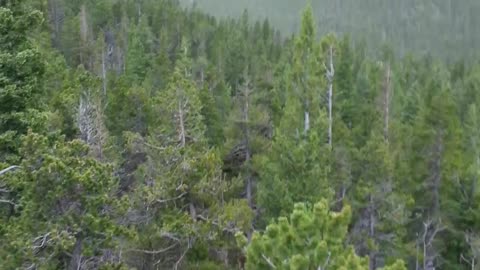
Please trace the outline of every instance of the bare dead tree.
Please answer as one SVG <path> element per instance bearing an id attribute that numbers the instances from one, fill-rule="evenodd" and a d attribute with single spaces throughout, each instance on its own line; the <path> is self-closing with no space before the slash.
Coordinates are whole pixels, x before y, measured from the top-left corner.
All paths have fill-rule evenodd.
<path id="1" fill-rule="evenodd" d="M 436 221 L 432 219 L 427 219 L 423 224 L 423 232 L 419 240 L 422 248 L 422 255 L 423 259 L 422 270 L 435 270 L 435 263 L 440 254 L 438 252 L 435 247 L 434 242 L 438 234 L 446 229 L 442 224 L 441 220 Z"/>
<path id="2" fill-rule="evenodd" d="M 468 245 L 470 249 L 470 255 L 466 255 L 462 254 L 460 256 L 461 261 L 463 261 L 468 264 L 471 270 L 475 270 L 479 268 L 477 264 L 478 259 L 480 256 L 480 238 L 477 234 L 470 232 L 466 232 L 465 235 L 465 240 Z"/>
<path id="3" fill-rule="evenodd" d="M 185 147 L 187 142 L 186 123 L 186 115 L 188 108 L 188 104 L 189 102 L 187 98 L 183 97 L 183 95 L 180 95 L 180 96 L 177 103 L 177 111 L 175 117 L 177 125 L 176 127 L 177 131 L 177 134 L 180 148 L 184 148 Z M 193 220 L 197 216 L 196 209 L 196 208 L 193 202 L 191 201 L 188 206 L 189 208 L 190 214 Z M 177 89 L 177 91 L 184 91 L 181 89 Z M 184 167 L 183 170 L 187 169 L 189 168 Z"/>
<path id="4" fill-rule="evenodd" d="M 93 96 L 87 89 L 82 95 L 80 99 L 77 115 L 77 123 L 80 133 L 81 138 L 83 139 L 90 148 L 94 156 L 99 159 L 103 158 L 103 147 L 106 141 L 108 135 L 107 130 L 104 124 L 104 119 L 102 108 L 100 104 L 100 100 Z"/>
<path id="5" fill-rule="evenodd" d="M 332 45 L 330 45 L 329 50 L 329 68 L 325 67 L 326 72 L 326 76 L 328 83 L 328 143 L 330 147 L 332 146 L 332 142 L 333 117 L 332 111 L 333 103 L 333 81 L 335 72 L 333 62 L 333 49 Z"/>

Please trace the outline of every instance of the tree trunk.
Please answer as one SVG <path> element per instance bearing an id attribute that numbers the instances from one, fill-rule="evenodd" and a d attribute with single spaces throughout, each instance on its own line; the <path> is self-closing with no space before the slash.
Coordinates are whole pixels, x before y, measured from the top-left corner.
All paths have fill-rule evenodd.
<path id="1" fill-rule="evenodd" d="M 60 49 L 61 45 L 61 34 L 63 25 L 64 17 L 64 12 L 63 7 L 59 4 L 57 0 L 48 0 L 50 22 L 51 24 L 53 29 L 52 38 L 52 43 L 55 48 Z"/>
<path id="2" fill-rule="evenodd" d="M 249 122 L 249 101 L 250 95 L 249 80 L 247 80 L 243 95 L 244 96 L 243 113 L 243 133 L 246 146 L 246 158 L 245 162 L 246 168 L 246 178 L 247 182 L 246 187 L 246 191 L 247 201 L 250 207 L 253 207 L 252 192 L 252 181 L 249 168 L 251 155 L 249 141 L 250 141 Z"/>
<path id="3" fill-rule="evenodd" d="M 184 122 L 184 116 L 183 105 L 181 101 L 179 101 L 178 104 L 179 129 L 180 129 L 179 140 L 180 138 L 181 147 L 185 147 L 186 143 L 186 138 Z"/>
<path id="4" fill-rule="evenodd" d="M 326 75 L 328 82 L 328 143 L 330 147 L 332 146 L 333 134 L 332 132 L 333 128 L 333 115 L 332 111 L 333 103 L 333 80 L 334 76 L 333 55 L 333 50 L 332 46 L 330 46 L 329 51 L 329 69 L 326 70 Z"/>
<path id="5" fill-rule="evenodd" d="M 85 65 L 88 59 L 87 60 L 88 57 L 83 53 L 86 51 L 86 47 L 88 44 L 88 27 L 87 14 L 85 4 L 82 4 L 80 12 L 80 35 L 81 39 L 80 60 L 81 64 Z M 84 67 L 87 69 L 88 71 L 88 67 Z"/>
<path id="6" fill-rule="evenodd" d="M 328 98 L 328 113 L 329 117 L 328 124 L 328 143 L 331 147 L 332 145 L 332 128 L 333 124 L 332 107 L 332 99 L 333 93 L 332 84 L 330 81 L 329 85 Z"/>
<path id="7" fill-rule="evenodd" d="M 443 132 L 439 131 L 437 135 L 436 140 L 433 151 L 433 156 L 431 172 L 432 174 L 432 188 L 433 198 L 431 212 L 432 216 L 436 217 L 440 209 L 440 199 L 441 173 L 441 164 L 443 152 Z"/>
<path id="8" fill-rule="evenodd" d="M 102 48 L 102 80 L 103 94 L 105 99 L 106 97 L 107 91 L 106 74 L 106 67 L 105 54 L 105 50 L 106 49 Z"/>
<path id="9" fill-rule="evenodd" d="M 305 109 L 304 116 L 304 133 L 307 134 L 307 133 L 310 128 L 310 116 L 308 111 L 306 110 Z"/>
<path id="10" fill-rule="evenodd" d="M 82 242 L 83 242 L 81 237 L 78 237 L 74 246 L 74 249 L 73 249 L 71 258 L 68 266 L 68 270 L 79 270 L 81 269 L 82 259 Z"/>
<path id="11" fill-rule="evenodd" d="M 246 184 L 245 188 L 247 203 L 252 210 L 254 206 L 252 193 L 253 186 L 252 175 L 250 169 L 251 154 L 250 149 L 250 130 L 249 126 L 250 124 L 249 120 L 250 110 L 250 96 L 252 89 L 250 89 L 250 81 L 247 74 L 245 74 L 246 79 L 245 84 L 242 95 L 243 95 L 242 118 L 243 125 L 242 130 L 245 143 L 245 147 L 246 153 L 244 166 L 245 170 Z M 252 233 L 251 229 L 247 229 L 247 236 L 249 242 L 251 239 Z"/>
<path id="12" fill-rule="evenodd" d="M 195 220 L 197 219 L 196 209 L 194 203 L 192 202 L 190 203 L 189 204 L 189 208 L 190 214 L 192 219 Z"/>
<path id="13" fill-rule="evenodd" d="M 375 239 L 375 211 L 375 207 L 373 197 L 371 194 L 369 197 L 369 233 L 370 239 Z M 376 253 L 374 250 L 370 249 L 369 254 L 369 268 L 370 270 L 374 270 L 377 268 L 376 265 Z"/>
<path id="14" fill-rule="evenodd" d="M 390 104 L 390 89 L 391 71 L 390 66 L 387 62 L 386 70 L 386 74 L 384 86 L 384 138 L 388 143 L 389 137 L 389 124 Z"/>

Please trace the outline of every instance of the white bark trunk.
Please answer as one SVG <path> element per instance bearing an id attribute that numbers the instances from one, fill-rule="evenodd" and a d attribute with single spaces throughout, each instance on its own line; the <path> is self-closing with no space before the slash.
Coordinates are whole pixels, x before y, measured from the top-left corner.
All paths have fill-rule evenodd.
<path id="1" fill-rule="evenodd" d="M 20 168 L 19 166 L 13 165 L 9 167 L 0 171 L 0 176 L 10 171 Z"/>
<path id="2" fill-rule="evenodd" d="M 389 124 L 390 104 L 390 94 L 391 88 L 390 90 L 391 71 L 390 66 L 391 65 L 387 64 L 386 69 L 387 69 L 386 74 L 384 89 L 384 138 L 388 143 L 389 137 Z"/>
<path id="3" fill-rule="evenodd" d="M 179 124 L 180 132 L 179 136 L 180 136 L 181 147 L 185 147 L 186 143 L 186 139 L 184 121 L 184 113 L 181 100 L 178 102 Z"/>
<path id="4" fill-rule="evenodd" d="M 102 48 L 102 78 L 103 94 L 105 98 L 106 96 L 107 89 L 106 78 L 106 70 L 105 55 L 104 48 Z"/>
<path id="5" fill-rule="evenodd" d="M 332 146 L 333 136 L 333 114 L 332 110 L 333 106 L 333 82 L 334 76 L 335 70 L 334 72 L 333 57 L 333 48 L 334 47 L 330 46 L 329 51 L 329 69 L 326 70 L 326 75 L 328 82 L 328 142 L 329 146 Z"/>
<path id="6" fill-rule="evenodd" d="M 432 216 L 436 216 L 440 210 L 440 188 L 442 180 L 442 167 L 443 145 L 443 131 L 440 131 L 437 135 L 436 141 L 434 147 L 432 167 L 432 172 L 431 170 L 433 180 L 432 187 L 433 199 L 431 212 Z"/>
<path id="7" fill-rule="evenodd" d="M 436 249 L 434 241 L 438 233 L 446 229 L 446 227 L 442 226 L 440 219 L 436 221 L 429 219 L 423 223 L 424 227 L 424 230 L 422 238 L 423 250 L 423 270 L 435 270 L 435 263 L 436 259 L 439 255 L 438 250 Z"/>
<path id="8" fill-rule="evenodd" d="M 82 250 L 82 241 L 79 237 L 74 245 L 74 249 L 72 253 L 72 256 L 69 263 L 68 270 L 77 270 L 81 269 L 82 259 L 82 254 L 81 256 Z"/>
<path id="9" fill-rule="evenodd" d="M 252 181 L 249 169 L 250 164 L 250 157 L 251 159 L 249 140 L 250 142 L 249 121 L 249 102 L 250 94 L 249 81 L 247 80 L 243 95 L 244 97 L 243 113 L 244 131 L 243 129 L 245 144 L 246 142 L 246 159 L 245 163 L 247 167 L 246 176 L 247 180 L 246 191 L 247 201 L 250 207 L 253 207 L 252 190 Z"/>
<path id="10" fill-rule="evenodd" d="M 310 128 L 310 116 L 308 111 L 305 111 L 304 114 L 304 133 L 307 134 L 307 133 Z"/>
<path id="11" fill-rule="evenodd" d="M 197 218 L 196 210 L 195 206 L 192 202 L 190 203 L 189 204 L 189 209 L 192 220 L 194 220 L 194 222 Z"/>
<path id="12" fill-rule="evenodd" d="M 331 147 L 332 145 L 332 133 L 333 125 L 332 106 L 332 99 L 333 93 L 332 84 L 330 81 L 329 85 L 328 98 L 328 113 L 329 121 L 328 119 L 329 124 L 328 129 L 328 143 Z"/>

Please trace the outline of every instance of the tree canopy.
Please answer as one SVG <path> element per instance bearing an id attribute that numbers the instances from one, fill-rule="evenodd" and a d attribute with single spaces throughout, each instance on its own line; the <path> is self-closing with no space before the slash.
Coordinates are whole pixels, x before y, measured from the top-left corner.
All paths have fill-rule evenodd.
<path id="1" fill-rule="evenodd" d="M 187 9 L 176 0 L 115 0 L 93 1 L 54 0 L 0 1 L 0 269 L 145 269 L 385 269 L 396 270 L 477 269 L 480 254 L 480 199 L 478 185 L 480 166 L 480 68 L 477 55 L 478 1 L 312 1 L 308 2 L 262 1 L 256 10 L 246 9 L 234 17 L 221 8 L 249 7 L 252 1 L 205 1 Z M 272 8 L 268 13 L 262 5 Z"/>

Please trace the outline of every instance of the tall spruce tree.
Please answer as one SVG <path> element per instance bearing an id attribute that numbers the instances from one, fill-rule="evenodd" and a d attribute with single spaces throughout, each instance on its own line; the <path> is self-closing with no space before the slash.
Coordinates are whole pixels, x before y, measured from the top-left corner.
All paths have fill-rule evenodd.
<path id="1" fill-rule="evenodd" d="M 269 218 L 290 212 L 294 203 L 299 201 L 314 202 L 323 197 L 330 198 L 332 191 L 328 184 L 327 178 L 329 171 L 329 155 L 327 135 L 327 123 L 324 100 L 322 97 L 326 88 L 323 79 L 323 68 L 321 62 L 321 53 L 319 44 L 315 40 L 315 30 L 311 7 L 307 7 L 303 15 L 300 35 L 296 38 L 292 61 L 292 66 L 288 75 L 288 85 L 283 114 L 275 130 L 270 152 L 258 158 L 258 164 L 260 177 L 258 197 L 260 206 L 265 210 L 265 217 Z"/>

